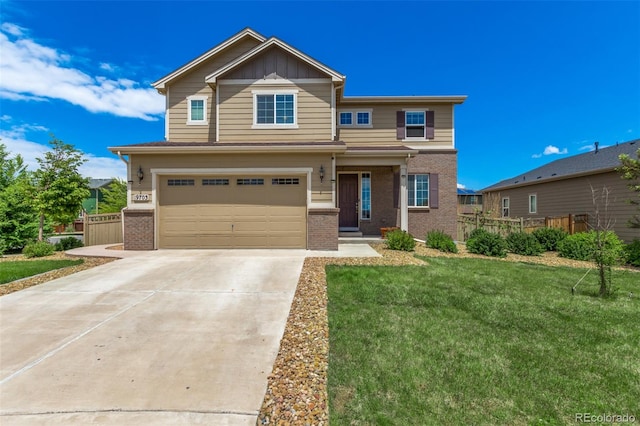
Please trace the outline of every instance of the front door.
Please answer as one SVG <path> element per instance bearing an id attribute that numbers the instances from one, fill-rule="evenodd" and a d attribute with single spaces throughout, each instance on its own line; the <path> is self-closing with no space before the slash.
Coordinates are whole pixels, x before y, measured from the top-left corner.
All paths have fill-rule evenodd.
<path id="1" fill-rule="evenodd" d="M 339 227 L 344 228 L 358 228 L 358 174 L 339 174 L 339 203 L 338 207 L 340 208 L 339 215 Z"/>

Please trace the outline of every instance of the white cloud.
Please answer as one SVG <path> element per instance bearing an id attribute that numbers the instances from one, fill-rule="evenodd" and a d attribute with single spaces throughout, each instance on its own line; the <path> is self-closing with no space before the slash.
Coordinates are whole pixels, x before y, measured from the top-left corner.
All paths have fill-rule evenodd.
<path id="1" fill-rule="evenodd" d="M 44 132 L 49 131 L 45 127 L 38 125 L 23 124 L 13 126 L 9 129 L 0 129 L 0 143 L 5 145 L 11 157 L 21 155 L 28 169 L 33 171 L 38 169 L 39 165 L 36 159 L 42 157 L 44 153 L 50 150 L 50 146 L 28 140 L 25 134 L 29 131 Z M 126 167 L 124 163 L 116 157 L 99 157 L 89 153 L 84 155 L 87 161 L 81 166 L 79 170 L 82 176 L 86 177 L 101 178 L 106 178 L 117 177 L 122 179 L 126 179 Z"/>
<path id="2" fill-rule="evenodd" d="M 126 78 L 112 79 L 100 76 L 91 76 L 82 70 L 73 67 L 70 55 L 52 48 L 44 46 L 25 36 L 24 30 L 14 24 L 4 23 L 0 28 L 0 49 L 3 53 L 0 57 L 0 97 L 12 100 L 45 100 L 54 99 L 61 100 L 77 105 L 95 113 L 108 113 L 118 116 L 139 118 L 145 120 L 157 120 L 164 112 L 164 98 L 151 88 L 143 88 L 137 83 Z M 112 65 L 102 64 L 103 70 L 108 70 L 105 66 L 113 70 Z"/>
<path id="3" fill-rule="evenodd" d="M 458 183 L 457 184 L 457 188 L 460 189 L 465 189 L 466 187 L 465 185 Z"/>
<path id="4" fill-rule="evenodd" d="M 559 148 L 552 145 L 547 145 L 542 153 L 532 155 L 532 158 L 540 158 L 544 155 L 563 155 L 568 153 L 567 147 L 561 150 Z"/>

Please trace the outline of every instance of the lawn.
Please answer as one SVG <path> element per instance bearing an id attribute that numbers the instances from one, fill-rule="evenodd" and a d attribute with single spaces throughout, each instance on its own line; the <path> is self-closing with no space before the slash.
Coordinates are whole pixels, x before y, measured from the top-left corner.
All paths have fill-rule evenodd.
<path id="1" fill-rule="evenodd" d="M 83 259 L 79 259 L 75 260 L 41 260 L 19 261 L 0 262 L 0 284 L 4 284 L 19 279 L 43 273 L 49 271 L 62 268 L 69 266 L 78 265 L 83 263 Z"/>
<path id="2" fill-rule="evenodd" d="M 587 270 L 475 259 L 431 258 L 428 266 L 383 267 L 363 266 L 327 266 L 329 331 L 330 343 L 328 383 L 331 425 L 386 424 L 410 425 L 505 424 L 573 424 L 578 413 L 640 416 L 640 273 L 616 270 L 613 275 L 615 295 L 606 299 L 594 297 L 598 288 L 594 271 L 579 285 L 575 296 L 570 290 Z"/>

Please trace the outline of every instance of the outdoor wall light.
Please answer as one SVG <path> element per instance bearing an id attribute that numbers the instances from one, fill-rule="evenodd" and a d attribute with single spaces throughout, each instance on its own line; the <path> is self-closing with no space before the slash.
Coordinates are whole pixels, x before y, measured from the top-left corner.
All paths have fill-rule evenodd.
<path id="1" fill-rule="evenodd" d="M 140 165 L 137 172 L 138 181 L 139 179 L 139 184 L 140 184 L 144 177 L 144 173 L 142 168 Z"/>
<path id="2" fill-rule="evenodd" d="M 323 166 L 324 165 L 321 165 L 319 171 L 319 175 L 321 183 L 322 183 L 325 176 L 325 170 Z"/>

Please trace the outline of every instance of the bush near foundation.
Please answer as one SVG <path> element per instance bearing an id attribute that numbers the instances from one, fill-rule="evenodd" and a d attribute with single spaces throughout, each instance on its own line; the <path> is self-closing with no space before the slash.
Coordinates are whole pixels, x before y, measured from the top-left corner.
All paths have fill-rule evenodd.
<path id="1" fill-rule="evenodd" d="M 415 247 L 415 241 L 413 236 L 405 231 L 399 230 L 394 230 L 394 231 L 387 233 L 386 236 L 387 241 L 386 242 L 388 248 L 392 250 L 413 251 Z"/>

